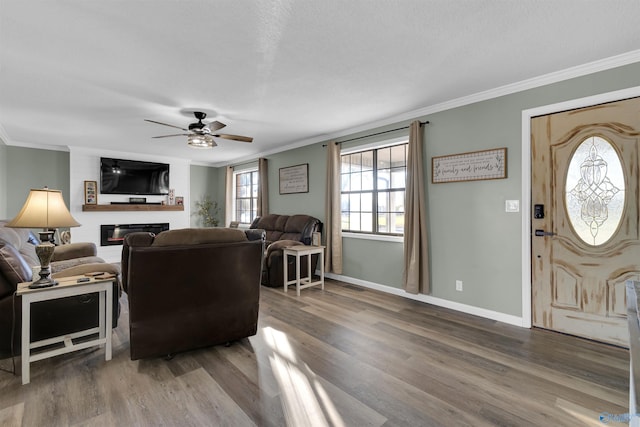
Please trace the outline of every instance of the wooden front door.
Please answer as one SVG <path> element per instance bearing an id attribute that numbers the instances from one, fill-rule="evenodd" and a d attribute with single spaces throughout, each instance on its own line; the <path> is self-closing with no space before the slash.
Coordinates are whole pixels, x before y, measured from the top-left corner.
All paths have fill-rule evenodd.
<path id="1" fill-rule="evenodd" d="M 628 345 L 626 310 L 625 281 L 629 279 L 640 280 L 640 238 L 638 232 L 640 105 L 640 98 L 627 100 L 532 118 L 532 204 L 534 208 L 532 222 L 532 322 L 534 326 L 624 346 Z"/>

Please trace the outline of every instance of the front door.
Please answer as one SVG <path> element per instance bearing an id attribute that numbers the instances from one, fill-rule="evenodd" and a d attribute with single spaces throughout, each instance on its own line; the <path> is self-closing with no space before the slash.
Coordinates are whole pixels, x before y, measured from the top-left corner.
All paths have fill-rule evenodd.
<path id="1" fill-rule="evenodd" d="M 532 322 L 534 326 L 624 346 L 628 346 L 625 281 L 629 279 L 640 280 L 640 243 L 638 231 L 640 109 L 640 98 L 626 100 L 533 118 L 531 122 L 532 136 L 532 203 L 534 207 L 532 222 Z"/>

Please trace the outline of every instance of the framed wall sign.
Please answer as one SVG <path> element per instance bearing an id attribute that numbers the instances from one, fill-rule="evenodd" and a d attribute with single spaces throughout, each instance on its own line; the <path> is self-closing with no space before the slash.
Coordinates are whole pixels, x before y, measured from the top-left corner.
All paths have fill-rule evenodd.
<path id="1" fill-rule="evenodd" d="M 86 205 L 97 205 L 97 181 L 84 181 L 84 200 Z"/>
<path id="2" fill-rule="evenodd" d="M 437 157 L 432 157 L 432 183 L 440 183 L 466 181 L 498 179 L 503 179 L 507 177 L 507 148 L 492 149 Z"/>
<path id="3" fill-rule="evenodd" d="M 309 191 L 308 180 L 308 163 L 294 166 L 282 168 L 279 169 L 279 194 L 305 193 Z"/>

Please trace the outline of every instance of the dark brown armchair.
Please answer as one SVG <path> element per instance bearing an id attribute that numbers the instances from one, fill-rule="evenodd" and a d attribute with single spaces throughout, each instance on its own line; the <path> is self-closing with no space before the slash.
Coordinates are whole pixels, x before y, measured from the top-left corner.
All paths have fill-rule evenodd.
<path id="1" fill-rule="evenodd" d="M 35 252 L 35 246 L 40 243 L 38 239 L 30 230 L 5 227 L 6 221 L 0 221 L 0 359 L 20 354 L 21 324 L 21 297 L 13 297 L 18 283 L 32 281 L 32 267 L 40 265 Z M 32 306 L 31 313 L 32 321 L 31 339 L 36 341 L 59 336 L 98 326 L 98 307 L 99 299 L 97 293 L 84 296 L 77 296 L 42 302 Z M 120 270 L 118 266 L 104 262 L 102 258 L 96 257 L 96 245 L 88 242 L 57 246 L 51 263 L 52 277 L 57 278 L 79 275 L 91 272 L 106 272 L 116 274 L 118 278 L 114 287 L 113 298 L 113 327 L 117 326 L 120 307 L 118 301 L 120 294 Z"/>
<path id="2" fill-rule="evenodd" d="M 250 227 L 252 229 L 262 229 L 266 231 L 266 243 L 265 262 L 262 274 L 262 284 L 271 287 L 283 287 L 283 268 L 282 249 L 288 246 L 301 245 L 310 245 L 312 240 L 312 233 L 322 231 L 322 223 L 318 219 L 308 215 L 287 215 L 270 214 L 255 218 Z M 288 277 L 295 277 L 295 266 L 292 258 L 288 263 Z M 301 268 L 301 276 L 305 277 L 307 273 L 307 263 L 302 263 Z M 314 255 L 312 259 L 312 271 L 317 267 L 318 256 Z"/>
<path id="3" fill-rule="evenodd" d="M 130 356 L 132 360 L 151 357 L 172 355 L 179 352 L 233 341 L 255 335 L 257 328 L 260 288 L 260 276 L 264 246 L 264 231 L 223 228 L 205 228 L 201 229 L 183 229 L 164 231 L 155 236 L 151 233 L 131 233 L 125 237 L 122 256 L 123 285 L 129 299 L 130 331 Z"/>

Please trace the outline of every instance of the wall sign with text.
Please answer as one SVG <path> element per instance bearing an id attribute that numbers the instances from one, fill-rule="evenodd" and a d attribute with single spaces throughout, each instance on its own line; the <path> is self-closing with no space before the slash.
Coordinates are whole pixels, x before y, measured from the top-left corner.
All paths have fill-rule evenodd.
<path id="1" fill-rule="evenodd" d="M 282 168 L 279 169 L 279 194 L 305 193 L 309 191 L 308 180 L 308 163 L 294 166 Z"/>
<path id="2" fill-rule="evenodd" d="M 503 179 L 507 177 L 507 148 L 494 149 L 442 156 L 432 158 L 432 183 L 440 183 L 466 181 L 480 180 Z"/>

